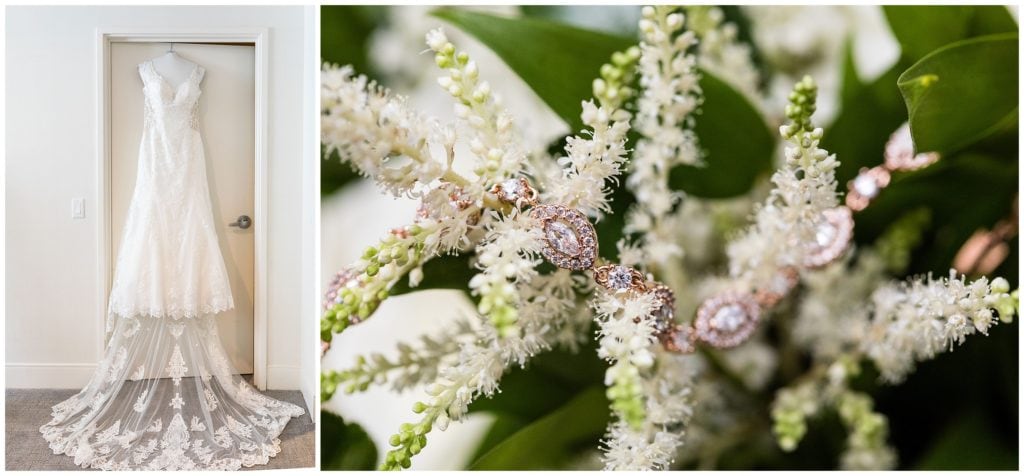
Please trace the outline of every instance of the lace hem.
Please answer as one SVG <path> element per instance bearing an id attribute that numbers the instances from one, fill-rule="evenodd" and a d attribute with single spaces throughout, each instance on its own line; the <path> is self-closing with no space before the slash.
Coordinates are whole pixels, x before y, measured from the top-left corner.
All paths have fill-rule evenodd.
<path id="1" fill-rule="evenodd" d="M 271 440 L 270 444 L 255 445 L 247 452 L 243 450 L 241 457 L 215 461 L 211 460 L 208 464 L 198 465 L 189 457 L 189 464 L 172 467 L 165 466 L 157 469 L 210 470 L 223 470 L 228 471 L 268 464 L 270 459 L 277 456 L 281 450 L 279 437 L 290 420 L 305 414 L 305 410 L 295 405 L 285 404 L 291 407 L 276 419 L 277 425 L 267 433 L 267 438 Z M 108 461 L 102 456 L 90 456 L 91 450 L 82 451 L 82 447 L 70 440 L 62 437 L 59 431 L 47 431 L 55 430 L 54 425 L 61 424 L 62 420 L 55 410 L 51 421 L 38 429 L 54 454 L 74 457 L 76 465 L 84 469 L 92 468 L 109 471 L 141 470 L 145 471 L 155 469 L 151 467 L 132 467 L 126 462 L 119 463 Z"/>

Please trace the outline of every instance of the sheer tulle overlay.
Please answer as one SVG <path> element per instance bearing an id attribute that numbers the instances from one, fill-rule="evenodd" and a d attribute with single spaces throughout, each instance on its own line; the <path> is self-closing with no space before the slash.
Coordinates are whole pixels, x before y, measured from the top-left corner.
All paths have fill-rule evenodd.
<path id="1" fill-rule="evenodd" d="M 234 306 L 214 227 L 200 134 L 196 130 L 195 113 L 203 71 L 198 65 L 186 82 L 173 91 L 148 61 L 139 66 L 145 98 L 145 121 L 136 186 L 126 221 L 109 302 L 108 342 L 105 354 L 89 384 L 75 396 L 53 407 L 52 420 L 39 429 L 55 453 L 69 455 L 82 467 L 116 470 L 236 469 L 266 463 L 281 450 L 278 437 L 290 419 L 305 413 L 301 407 L 261 395 L 233 369 L 220 341 L 214 314 Z"/>

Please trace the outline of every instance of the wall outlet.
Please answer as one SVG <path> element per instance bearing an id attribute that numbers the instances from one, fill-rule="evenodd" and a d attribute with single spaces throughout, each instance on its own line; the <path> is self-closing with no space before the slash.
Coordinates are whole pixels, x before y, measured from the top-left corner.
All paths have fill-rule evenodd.
<path id="1" fill-rule="evenodd" d="M 72 219 L 84 219 L 85 215 L 84 198 L 80 197 L 72 198 Z"/>

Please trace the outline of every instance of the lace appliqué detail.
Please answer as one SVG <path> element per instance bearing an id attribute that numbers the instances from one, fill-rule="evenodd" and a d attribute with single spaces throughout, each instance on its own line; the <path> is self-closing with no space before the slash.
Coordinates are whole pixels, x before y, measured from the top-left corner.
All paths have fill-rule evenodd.
<path id="1" fill-rule="evenodd" d="M 204 394 L 206 406 L 208 411 L 213 411 L 217 409 L 219 401 L 218 400 L 213 392 L 211 388 L 204 389 Z"/>
<path id="2" fill-rule="evenodd" d="M 179 346 L 175 345 L 173 354 L 165 370 L 168 375 L 172 377 L 175 386 L 179 385 L 183 376 L 187 373 L 188 369 L 186 365 Z"/>
<path id="3" fill-rule="evenodd" d="M 134 404 L 133 408 L 136 412 L 141 413 L 145 411 L 146 405 L 146 398 L 149 392 L 148 390 L 144 390 L 140 395 Z"/>

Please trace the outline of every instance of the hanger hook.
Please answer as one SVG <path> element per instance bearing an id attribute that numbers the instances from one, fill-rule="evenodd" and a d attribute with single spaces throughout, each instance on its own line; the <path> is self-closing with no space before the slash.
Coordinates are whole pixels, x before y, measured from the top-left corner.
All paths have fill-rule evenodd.
<path id="1" fill-rule="evenodd" d="M 174 52 L 174 48 L 175 44 L 172 42 L 168 44 L 170 45 L 168 52 L 172 53 Z"/>

